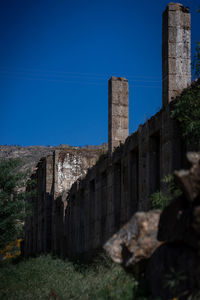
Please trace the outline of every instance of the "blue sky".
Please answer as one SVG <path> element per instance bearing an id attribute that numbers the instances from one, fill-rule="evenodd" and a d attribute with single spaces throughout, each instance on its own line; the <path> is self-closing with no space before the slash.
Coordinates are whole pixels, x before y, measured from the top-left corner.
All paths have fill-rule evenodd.
<path id="1" fill-rule="evenodd" d="M 0 91 L 1 97 L 0 144 L 41 145 L 52 145 L 67 144 L 75 146 L 82 146 L 92 144 L 97 145 L 107 141 L 108 112 L 107 105 L 107 81 L 112 76 L 125 77 L 129 80 L 130 96 L 130 133 L 136 130 L 139 124 L 143 122 L 161 108 L 162 94 L 161 70 L 162 14 L 168 2 L 164 0 L 141 1 L 127 0 L 71 0 L 0 0 L 0 35 L 1 39 L 0 56 Z M 192 15 L 192 55 L 195 48 L 195 41 L 200 39 L 199 26 L 200 16 L 195 12 L 200 5 L 198 0 L 185 0 L 180 3 L 190 7 Z"/>

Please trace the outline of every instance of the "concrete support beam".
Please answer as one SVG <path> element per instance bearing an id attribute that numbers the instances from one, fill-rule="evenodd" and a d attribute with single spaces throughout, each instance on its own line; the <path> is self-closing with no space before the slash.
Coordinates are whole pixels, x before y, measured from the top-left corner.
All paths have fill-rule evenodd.
<path id="1" fill-rule="evenodd" d="M 129 92 L 128 81 L 124 78 L 111 77 L 108 83 L 108 138 L 108 142 L 109 154 L 111 155 L 114 149 L 120 145 L 120 143 L 124 143 L 129 134 Z"/>

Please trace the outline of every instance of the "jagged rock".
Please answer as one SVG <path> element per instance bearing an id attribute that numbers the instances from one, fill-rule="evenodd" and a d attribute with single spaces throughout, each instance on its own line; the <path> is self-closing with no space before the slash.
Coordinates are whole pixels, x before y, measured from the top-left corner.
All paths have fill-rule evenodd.
<path id="1" fill-rule="evenodd" d="M 188 299 L 188 296 L 200 290 L 199 277 L 200 279 L 200 193 L 200 153 L 188 153 L 187 158 L 193 166 L 187 171 L 183 170 L 174 172 L 176 181 L 183 193 L 181 196 L 173 200 L 169 206 L 165 208 L 160 217 L 158 233 L 158 240 L 167 242 L 156 250 L 150 259 L 149 264 L 146 270 L 146 278 L 152 294 L 155 297 L 160 297 L 163 299 L 171 299 L 175 297 L 182 300 Z"/>
<path id="2" fill-rule="evenodd" d="M 149 258 L 157 247 L 162 244 L 157 240 L 157 230 L 160 214 L 160 210 L 154 210 L 147 212 L 139 212 L 134 215 L 128 223 L 124 225 L 121 229 L 108 240 L 104 246 L 104 248 L 113 261 L 122 264 L 125 268 L 135 264 L 140 261 Z"/>
<path id="3" fill-rule="evenodd" d="M 160 211 L 141 212 L 136 213 L 128 223 L 105 244 L 104 248 L 115 262 L 121 263 L 126 269 L 145 259 L 145 264 L 142 270 L 145 274 L 146 283 L 152 296 L 167 299 L 177 298 L 183 300 L 188 299 L 188 296 L 200 290 L 199 280 L 200 276 L 200 178 L 200 155 L 196 153 L 189 153 L 187 156 L 192 165 L 190 171 L 181 171 L 175 172 L 176 181 L 183 192 L 181 196 L 173 200 L 169 206 L 165 208 L 160 216 Z M 158 239 L 156 239 L 157 227 L 159 227 L 158 232 Z M 164 243 L 159 243 L 158 240 Z M 132 271 L 135 271 L 133 267 Z"/>
<path id="4" fill-rule="evenodd" d="M 159 227 L 158 232 L 158 241 L 175 242 L 182 242 L 194 248 L 199 248 L 200 234 L 200 154 L 196 153 L 187 153 L 188 160 L 192 163 L 192 167 L 187 171 L 183 170 L 174 172 L 175 179 L 177 183 L 182 190 L 184 194 L 173 200 L 170 205 L 165 208 L 160 217 Z"/>
<path id="5" fill-rule="evenodd" d="M 200 195 L 200 153 L 189 152 L 188 154 L 187 152 L 187 157 L 188 161 L 192 164 L 192 167 L 188 170 L 175 171 L 174 174 L 175 180 L 183 192 L 185 197 L 190 201 L 192 202 L 196 200 Z"/>
<path id="6" fill-rule="evenodd" d="M 158 228 L 158 240 L 168 242 L 183 242 L 186 244 L 195 248 L 198 247 L 199 236 L 197 232 L 192 225 L 195 220 L 193 216 L 194 214 L 194 209 L 191 204 L 187 202 L 186 198 L 184 196 L 180 196 L 172 201 L 169 206 L 165 208 L 160 217 L 160 220 Z"/>

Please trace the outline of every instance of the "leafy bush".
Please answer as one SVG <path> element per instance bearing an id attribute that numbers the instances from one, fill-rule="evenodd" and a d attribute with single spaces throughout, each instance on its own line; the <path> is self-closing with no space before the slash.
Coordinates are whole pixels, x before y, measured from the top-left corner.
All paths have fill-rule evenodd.
<path id="1" fill-rule="evenodd" d="M 198 80 L 195 84 L 188 88 L 184 90 L 179 98 L 175 104 L 171 113 L 171 117 L 175 119 L 179 122 L 183 138 L 186 138 L 187 142 L 192 144 L 198 147 L 200 146 L 200 80 Z"/>
<path id="2" fill-rule="evenodd" d="M 161 191 L 158 191 L 154 193 L 150 196 L 151 205 L 153 209 L 159 209 L 163 210 L 170 202 L 170 198 L 169 197 L 164 195 Z"/>
<path id="3" fill-rule="evenodd" d="M 161 191 L 160 190 L 154 193 L 150 196 L 151 205 L 153 209 L 159 209 L 163 210 L 172 200 L 173 199 L 177 197 L 181 194 L 181 190 L 177 187 L 174 181 L 174 178 L 172 174 L 169 174 L 162 179 L 162 182 L 166 184 L 167 186 L 168 193 L 167 195 L 165 194 Z"/>
<path id="4" fill-rule="evenodd" d="M 25 199 L 26 199 L 27 193 L 22 189 L 25 184 L 25 176 L 27 175 L 21 173 L 17 170 L 20 165 L 20 159 L 12 159 L 4 160 L 4 159 L 0 161 L 0 249 L 5 248 L 7 244 L 18 239 L 18 238 L 22 236 L 23 228 L 23 222 L 25 218 L 26 214 L 26 207 L 27 207 Z"/>
<path id="5" fill-rule="evenodd" d="M 183 138 L 185 138 L 188 144 L 192 143 L 192 145 L 197 146 L 198 150 L 200 146 L 200 80 L 198 80 L 197 83 L 186 89 L 182 93 L 175 105 L 171 114 L 172 118 L 177 119 L 179 122 L 181 129 Z M 200 78 L 200 42 L 197 42 L 196 50 L 192 64 L 195 74 L 196 78 Z M 200 13 L 200 9 L 198 9 L 197 12 Z"/>

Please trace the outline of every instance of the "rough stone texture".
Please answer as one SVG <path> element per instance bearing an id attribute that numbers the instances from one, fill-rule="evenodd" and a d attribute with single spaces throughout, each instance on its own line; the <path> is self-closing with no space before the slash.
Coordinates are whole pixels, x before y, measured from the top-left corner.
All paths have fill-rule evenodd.
<path id="1" fill-rule="evenodd" d="M 74 182 L 81 176 L 79 175 L 83 176 L 86 175 L 88 169 L 92 167 L 96 162 L 100 154 L 97 150 L 96 155 L 94 151 L 91 152 L 86 149 L 85 150 L 79 150 L 75 151 L 72 149 L 73 150 L 61 151 L 59 152 L 58 163 L 57 167 L 58 171 L 58 192 L 61 193 L 64 191 L 69 190 Z"/>
<path id="2" fill-rule="evenodd" d="M 176 296 L 179 299 L 189 299 L 188 296 L 199 290 L 200 266 L 199 268 L 200 260 L 200 153 L 188 153 L 188 158 L 192 164 L 192 167 L 187 171 L 182 170 L 174 172 L 177 182 L 183 193 L 179 198 L 174 199 L 170 205 L 164 209 L 160 218 L 158 232 L 158 240 L 162 241 L 166 243 L 158 248 L 150 259 L 149 265 L 146 271 L 146 278 L 154 297 L 160 297 L 163 299 L 171 299 Z M 175 284 L 171 286 L 166 282 Z"/>
<path id="3" fill-rule="evenodd" d="M 114 148 L 119 147 L 120 143 L 124 143 L 129 134 L 129 94 L 128 81 L 124 78 L 121 77 L 119 78 L 112 76 L 108 83 L 108 112 L 109 116 L 108 121 L 108 139 L 109 151 L 110 155 L 113 152 Z"/>
<path id="4" fill-rule="evenodd" d="M 149 258 L 157 247 L 161 244 L 157 239 L 158 222 L 159 222 L 160 213 L 159 209 L 154 211 L 144 212 L 139 212 L 134 215 L 127 224 L 126 224 L 115 234 L 108 240 L 104 246 L 104 248 L 113 261 L 121 264 L 125 267 L 129 267 L 132 265 L 134 265 L 141 260 Z"/>
<path id="5" fill-rule="evenodd" d="M 183 242 L 189 246 L 195 249 L 199 249 L 200 229 L 200 154 L 196 153 L 188 153 L 187 157 L 188 157 L 193 166 L 188 170 L 175 171 L 175 178 L 178 184 L 183 191 L 183 195 L 173 200 L 168 207 L 165 208 L 161 215 L 159 226 L 158 237 L 159 241 L 176 242 Z"/>
<path id="6" fill-rule="evenodd" d="M 152 298 L 170 299 L 175 298 L 183 300 L 188 299 L 191 294 L 193 295 L 198 292 L 198 296 L 193 299 L 199 299 L 200 257 L 200 153 L 188 153 L 187 157 L 192 165 L 189 170 L 174 171 L 175 177 L 179 187 L 183 190 L 183 195 L 173 200 L 171 204 L 165 208 L 161 215 L 159 211 L 150 211 L 147 213 L 136 213 L 126 225 L 124 226 L 105 243 L 104 248 L 112 259 L 116 262 L 121 263 L 126 270 L 134 272 L 142 267 L 142 272 L 141 276 L 149 288 L 149 292 Z M 139 266 L 137 262 L 143 262 Z M 158 240 L 157 237 L 157 230 L 158 232 Z"/>
<path id="7" fill-rule="evenodd" d="M 163 33 L 162 56 L 162 65 L 163 87 L 163 106 L 164 106 L 179 94 L 184 88 L 188 87 L 191 83 L 191 25 L 189 9 L 178 3 L 169 3 L 166 9 L 163 14 Z"/>
<path id="8" fill-rule="evenodd" d="M 175 179 L 180 187 L 181 187 L 185 196 L 189 202 L 193 202 L 197 200 L 200 196 L 200 154 L 198 153 L 189 152 L 188 154 L 187 152 L 187 157 L 192 166 L 189 171 L 185 170 L 177 171 L 174 173 Z"/>
<path id="9" fill-rule="evenodd" d="M 31 178 L 35 181 L 36 195 L 30 197 L 29 201 L 33 206 L 33 215 L 28 217 L 26 221 L 25 246 L 25 254 L 26 256 L 38 253 L 47 252 L 52 250 L 56 253 L 61 253 L 62 247 L 64 226 L 63 226 L 66 204 L 66 195 L 73 182 L 78 178 L 85 175 L 87 170 L 95 163 L 104 150 L 101 147 L 97 148 L 77 148 L 70 147 L 62 150 L 56 150 L 51 154 L 41 159 L 36 167 L 35 173 L 32 174 Z"/>

